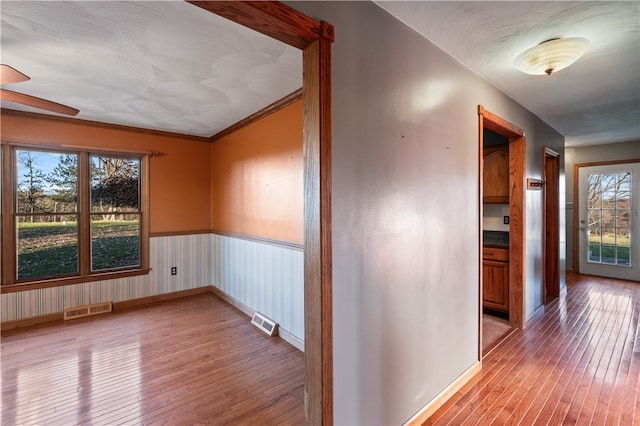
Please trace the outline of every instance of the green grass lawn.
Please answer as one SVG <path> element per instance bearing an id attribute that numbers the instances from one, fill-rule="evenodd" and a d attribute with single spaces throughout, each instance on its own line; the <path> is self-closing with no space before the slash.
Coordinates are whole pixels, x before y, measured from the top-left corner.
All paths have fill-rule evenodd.
<path id="1" fill-rule="evenodd" d="M 77 224 L 73 222 L 34 223 L 24 222 L 18 225 L 18 279 L 26 279 L 78 273 L 78 263 Z M 99 270 L 138 265 L 140 260 L 138 223 L 134 221 L 92 221 L 92 270 Z"/>
<path id="2" fill-rule="evenodd" d="M 610 235 L 602 235 L 602 244 L 599 235 L 589 235 L 589 251 L 592 253 L 590 257 L 590 261 L 616 264 L 629 265 L 630 259 L 630 239 L 621 237 L 616 238 Z"/>

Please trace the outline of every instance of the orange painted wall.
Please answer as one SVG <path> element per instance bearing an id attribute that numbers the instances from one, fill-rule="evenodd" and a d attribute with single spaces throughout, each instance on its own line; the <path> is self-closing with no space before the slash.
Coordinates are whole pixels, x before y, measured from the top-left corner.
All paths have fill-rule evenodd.
<path id="1" fill-rule="evenodd" d="M 303 121 L 302 101 L 298 101 L 220 140 L 211 145 L 212 219 L 212 229 L 220 231 L 255 236 L 296 243 L 303 243 Z"/>
<path id="2" fill-rule="evenodd" d="M 79 124 L 70 124 L 53 121 L 3 115 L 0 134 L 3 140 L 17 142 L 27 142 L 42 145 L 71 145 L 96 147 L 116 150 L 120 149 L 127 150 L 157 151 L 167 155 L 150 158 L 150 233 L 175 233 L 197 231 L 207 231 L 211 229 L 210 204 L 211 206 L 209 143 L 164 136 L 97 127 Z"/>

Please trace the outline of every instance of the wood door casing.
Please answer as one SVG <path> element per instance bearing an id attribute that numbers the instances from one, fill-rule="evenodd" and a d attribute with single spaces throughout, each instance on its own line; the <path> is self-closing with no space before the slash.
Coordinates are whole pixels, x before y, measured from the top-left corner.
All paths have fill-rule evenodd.
<path id="1" fill-rule="evenodd" d="M 560 170 L 559 163 L 559 154 L 545 147 L 544 154 L 544 179 L 545 184 L 544 188 L 543 205 L 544 218 L 543 225 L 543 260 L 544 288 L 545 300 L 542 302 L 547 303 L 547 298 L 557 298 L 560 294 L 559 263 L 559 177 Z"/>
<path id="2" fill-rule="evenodd" d="M 480 182 L 482 182 L 483 168 L 483 129 L 486 128 L 509 139 L 509 209 L 510 221 L 509 244 L 509 321 L 512 327 L 525 329 L 525 302 L 524 298 L 525 292 L 525 192 L 524 180 L 526 149 L 526 143 L 523 130 L 490 112 L 479 104 L 478 109 L 479 118 Z M 482 292 L 482 232 L 479 232 L 480 257 L 479 286 Z M 482 345 L 480 341 L 478 351 L 481 360 Z M 482 203 L 480 203 L 480 223 L 482 223 Z M 482 319 L 480 314 L 480 337 L 482 333 Z M 479 301 L 481 312 L 482 310 L 482 293 Z M 483 196 L 483 190 L 480 186 L 480 201 Z"/>
<path id="3" fill-rule="evenodd" d="M 330 23 L 317 21 L 280 2 L 208 1 L 187 1 L 197 6 L 302 50 L 303 54 L 303 96 L 304 112 L 303 137 L 304 163 L 304 275 L 305 347 L 306 376 L 305 381 L 305 420 L 308 425 L 333 425 L 333 405 L 332 268 L 331 173 L 331 46 L 334 39 L 334 28 Z"/>

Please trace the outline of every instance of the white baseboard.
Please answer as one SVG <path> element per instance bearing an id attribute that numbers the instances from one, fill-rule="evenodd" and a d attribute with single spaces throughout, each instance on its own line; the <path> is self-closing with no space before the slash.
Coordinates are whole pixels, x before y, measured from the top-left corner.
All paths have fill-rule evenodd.
<path id="1" fill-rule="evenodd" d="M 211 290 L 215 295 L 233 306 L 250 317 L 253 317 L 255 311 L 248 306 L 224 292 L 224 291 L 212 285 Z M 304 353 L 304 342 L 280 326 L 278 328 L 278 335 L 290 344 Z"/>
<path id="2" fill-rule="evenodd" d="M 302 352 L 304 352 L 304 347 L 305 343 L 302 340 L 280 327 L 278 329 L 278 333 L 280 337 Z"/>

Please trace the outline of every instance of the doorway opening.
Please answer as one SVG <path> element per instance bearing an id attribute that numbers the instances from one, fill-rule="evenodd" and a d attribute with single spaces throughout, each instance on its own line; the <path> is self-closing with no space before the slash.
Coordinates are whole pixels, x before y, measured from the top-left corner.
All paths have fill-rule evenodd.
<path id="1" fill-rule="evenodd" d="M 576 206 L 574 213 L 574 266 L 579 273 L 636 281 L 640 281 L 640 251 L 637 246 L 640 239 L 640 229 L 637 225 L 640 202 L 640 159 L 622 161 L 581 164 L 574 165 L 574 198 Z"/>
<path id="2" fill-rule="evenodd" d="M 332 310 L 331 157 L 331 46 L 334 36 L 333 26 L 326 22 L 319 22 L 302 14 L 283 3 L 261 2 L 191 2 L 197 6 L 302 50 L 303 54 L 303 88 L 304 214 L 304 297 L 305 337 L 305 419 L 307 424 L 322 425 L 333 425 L 333 371 Z"/>
<path id="3" fill-rule="evenodd" d="M 480 105 L 478 109 L 479 118 L 480 180 L 480 198 L 482 202 L 480 208 L 480 264 L 479 278 L 480 296 L 479 341 L 478 350 L 480 359 L 515 328 L 524 328 L 524 294 L 525 216 L 524 179 L 526 143 L 523 130 L 486 110 Z M 502 204 L 508 213 L 504 218 L 504 224 L 508 224 L 508 236 L 506 236 L 505 247 L 492 247 L 490 240 L 493 236 L 482 232 L 484 227 L 485 200 L 487 204 Z M 503 178 L 500 172 L 496 173 L 499 182 L 491 180 L 485 182 L 485 153 L 494 156 L 495 147 L 484 147 L 485 134 L 495 133 L 507 143 L 501 155 L 495 155 L 496 161 L 502 161 L 507 170 Z M 504 332 L 497 331 L 497 342 L 483 342 L 483 336 L 490 340 L 490 333 L 495 334 L 495 321 L 485 321 L 485 313 L 497 308 L 505 317 L 497 330 L 503 329 Z M 495 191 L 496 186 L 506 185 L 506 191 Z M 487 168 L 494 168 L 492 162 L 486 161 Z M 490 292 L 492 297 L 485 297 L 485 289 Z M 502 294 L 500 301 L 493 300 L 494 296 L 498 297 Z"/>
<path id="4" fill-rule="evenodd" d="M 482 349 L 484 357 L 513 329 L 509 322 L 509 216 L 509 139 L 485 127 L 482 129 L 483 151 L 482 207 L 483 211 L 482 242 Z"/>

